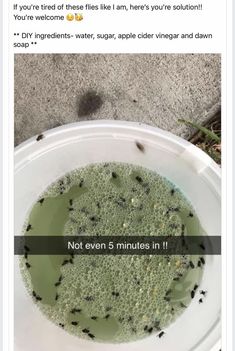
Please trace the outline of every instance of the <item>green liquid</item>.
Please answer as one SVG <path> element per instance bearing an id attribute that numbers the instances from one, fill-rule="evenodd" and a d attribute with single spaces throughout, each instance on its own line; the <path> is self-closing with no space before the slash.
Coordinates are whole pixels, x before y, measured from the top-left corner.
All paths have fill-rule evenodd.
<path id="1" fill-rule="evenodd" d="M 200 284 L 203 269 L 197 266 L 199 256 L 74 256 L 37 256 L 29 255 L 21 260 L 22 273 L 27 289 L 41 310 L 48 318 L 68 332 L 90 340 L 110 342 L 125 342 L 145 337 L 164 328 L 171 323 L 182 313 L 191 301 L 191 292 L 195 286 Z M 196 235 L 203 233 L 200 223 L 190 203 L 177 188 L 166 179 L 144 168 L 120 163 L 91 165 L 72 172 L 50 186 L 33 207 L 24 228 L 24 235 L 138 235 L 181 235 L 184 224 L 184 234 Z M 190 261 L 194 262 L 195 268 L 189 266 Z M 25 262 L 30 263 L 30 268 L 26 269 Z M 63 265 L 64 260 L 70 261 Z"/>

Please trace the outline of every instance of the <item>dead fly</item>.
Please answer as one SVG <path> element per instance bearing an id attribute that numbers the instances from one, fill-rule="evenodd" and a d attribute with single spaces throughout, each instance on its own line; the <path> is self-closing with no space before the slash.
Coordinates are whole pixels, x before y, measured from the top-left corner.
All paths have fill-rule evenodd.
<path id="1" fill-rule="evenodd" d="M 194 289 L 192 290 L 196 291 L 198 289 L 198 285 L 196 283 L 194 286 Z"/>
<path id="2" fill-rule="evenodd" d="M 182 246 L 187 248 L 185 239 L 186 238 L 182 237 Z"/>
<path id="3" fill-rule="evenodd" d="M 180 273 L 178 273 L 178 276 L 174 278 L 173 277 L 173 281 L 179 281 L 180 279 L 183 275 Z"/>
<path id="4" fill-rule="evenodd" d="M 173 278 L 174 281 L 179 281 L 180 278 L 178 277 Z"/>
<path id="5" fill-rule="evenodd" d="M 205 264 L 205 259 L 202 257 L 200 257 L 200 260 L 203 265 Z"/>
<path id="6" fill-rule="evenodd" d="M 26 230 L 27 231 L 28 231 L 32 229 L 32 225 L 30 224 L 28 224 Z"/>
<path id="7" fill-rule="evenodd" d="M 58 280 L 60 283 L 62 281 L 63 277 L 61 274 Z"/>
<path id="8" fill-rule="evenodd" d="M 62 267 L 63 266 L 69 263 L 69 260 L 65 259 L 62 263 Z"/>
<path id="9" fill-rule="evenodd" d="M 40 203 L 42 205 L 45 199 L 43 198 L 42 197 L 39 201 L 38 199 L 38 203 Z"/>
<path id="10" fill-rule="evenodd" d="M 201 297 L 199 300 L 199 304 L 203 303 L 203 299 Z"/>
<path id="11" fill-rule="evenodd" d="M 110 315 L 111 314 L 108 314 L 103 318 L 107 320 L 108 318 L 109 320 Z"/>
<path id="12" fill-rule="evenodd" d="M 87 296 L 83 298 L 87 301 L 94 301 L 94 297 L 92 296 Z"/>
<path id="13" fill-rule="evenodd" d="M 126 199 L 123 197 L 118 198 L 121 200 L 119 201 L 126 202 Z"/>
<path id="14" fill-rule="evenodd" d="M 204 251 L 205 251 L 205 247 L 203 243 L 202 243 L 198 246 Z"/>
<path id="15" fill-rule="evenodd" d="M 59 297 L 58 293 L 57 295 L 56 293 L 55 300 L 57 301 Z"/>
<path id="16" fill-rule="evenodd" d="M 70 312 L 70 313 L 75 314 L 76 313 L 80 313 L 82 310 L 81 309 L 73 308 Z"/>
<path id="17" fill-rule="evenodd" d="M 200 290 L 200 294 L 204 296 L 206 296 L 207 292 L 208 291 Z"/>
<path id="18" fill-rule="evenodd" d="M 85 327 L 82 331 L 82 332 L 87 334 L 90 333 L 90 330 L 86 328 Z"/>
<path id="19" fill-rule="evenodd" d="M 28 246 L 24 245 L 24 247 L 25 251 L 29 252 L 30 250 Z"/>
<path id="20" fill-rule="evenodd" d="M 188 217 L 194 217 L 193 213 L 191 212 L 190 211 Z"/>
<path id="21" fill-rule="evenodd" d="M 38 296 L 34 290 L 32 293 L 33 297 L 37 300 L 35 301 L 41 301 L 42 299 L 39 295 Z"/>
<path id="22" fill-rule="evenodd" d="M 181 235 L 184 236 L 185 229 L 185 225 L 183 224 L 182 223 L 181 230 Z"/>
<path id="23" fill-rule="evenodd" d="M 70 211 L 74 211 L 74 208 L 73 207 L 69 207 L 68 210 L 68 211 L 72 212 Z"/>
<path id="24" fill-rule="evenodd" d="M 171 300 L 170 297 L 166 296 L 164 298 L 165 301 L 169 302 Z"/>
<path id="25" fill-rule="evenodd" d="M 136 182 L 142 183 L 143 181 L 143 180 L 140 176 L 136 176 L 135 179 L 138 181 Z"/>
<path id="26" fill-rule="evenodd" d="M 193 262 L 191 261 L 190 260 L 189 265 L 193 270 L 195 267 L 195 266 Z"/>
<path id="27" fill-rule="evenodd" d="M 144 153 L 145 151 L 144 145 L 137 141 L 136 140 L 135 144 L 138 149 L 142 152 Z"/>
<path id="28" fill-rule="evenodd" d="M 153 327 L 150 327 L 148 330 L 149 334 L 150 333 L 153 331 Z"/>
<path id="29" fill-rule="evenodd" d="M 72 257 L 70 260 L 69 258 L 69 263 L 72 264 L 74 263 Z"/>
<path id="30" fill-rule="evenodd" d="M 195 291 L 193 289 L 191 292 L 191 298 L 193 299 L 195 296 Z"/>
<path id="31" fill-rule="evenodd" d="M 38 295 L 37 294 L 36 299 L 37 301 L 41 301 L 43 299 Z"/>
<path id="32" fill-rule="evenodd" d="M 131 317 L 130 315 L 127 320 L 129 322 L 131 322 L 133 319 L 132 315 Z"/>
<path id="33" fill-rule="evenodd" d="M 63 194 L 65 189 L 64 182 L 62 179 L 59 183 L 60 189 L 60 194 L 62 195 Z"/>
<path id="34" fill-rule="evenodd" d="M 59 281 L 54 284 L 57 288 L 61 283 L 60 281 Z"/>
<path id="35" fill-rule="evenodd" d="M 166 215 L 169 215 L 170 212 L 179 212 L 180 208 L 178 207 L 170 207 L 172 208 L 168 208 L 166 212 Z"/>
<path id="36" fill-rule="evenodd" d="M 148 326 L 147 324 L 144 328 L 144 331 L 147 331 L 148 330 Z"/>
<path id="37" fill-rule="evenodd" d="M 77 321 L 72 321 L 71 324 L 75 326 L 79 324 L 78 323 Z"/>
<path id="38" fill-rule="evenodd" d="M 26 252 L 25 252 L 24 257 L 27 261 L 28 255 L 28 253 Z"/>
<path id="39" fill-rule="evenodd" d="M 119 292 L 114 292 L 113 290 L 112 295 L 114 295 L 112 296 L 119 297 Z"/>
<path id="40" fill-rule="evenodd" d="M 166 333 L 163 331 L 161 331 L 158 335 L 159 339 L 160 338 Z"/>
<path id="41" fill-rule="evenodd" d="M 168 295 L 173 291 L 170 289 L 168 290 L 167 290 L 165 294 L 167 296 Z"/>
<path id="42" fill-rule="evenodd" d="M 83 185 L 84 181 L 83 179 L 82 179 L 79 184 L 80 189 Z"/>
<path id="43" fill-rule="evenodd" d="M 98 317 L 94 316 L 92 316 L 91 319 L 93 320 L 97 320 Z"/>
<path id="44" fill-rule="evenodd" d="M 59 323 L 59 327 L 60 325 L 63 329 L 65 325 L 61 323 Z"/>
<path id="45" fill-rule="evenodd" d="M 25 264 L 28 269 L 31 267 L 31 266 L 27 261 Z"/>
<path id="46" fill-rule="evenodd" d="M 89 333 L 88 332 L 88 336 L 92 339 L 96 338 L 95 337 L 93 334 Z"/>
<path id="47" fill-rule="evenodd" d="M 89 219 L 93 222 L 98 222 L 99 220 L 99 218 L 95 216 L 91 216 Z"/>
<path id="48" fill-rule="evenodd" d="M 187 307 L 184 303 L 180 302 L 180 307 L 184 308 L 188 308 Z"/>
<path id="49" fill-rule="evenodd" d="M 70 199 L 69 201 L 69 205 L 72 206 L 73 204 L 73 199 Z"/>
<path id="50" fill-rule="evenodd" d="M 171 192 L 172 197 L 175 193 L 175 189 L 171 189 L 170 194 Z"/>
<path id="51" fill-rule="evenodd" d="M 112 178 L 116 179 L 118 176 L 116 172 L 112 172 L 112 174 L 111 172 Z"/>
<path id="52" fill-rule="evenodd" d="M 39 141 L 43 139 L 44 137 L 44 135 L 43 134 L 39 134 L 36 139 L 36 141 Z"/>
<path id="53" fill-rule="evenodd" d="M 201 267 L 201 261 L 198 261 L 198 267 Z"/>
<path id="54" fill-rule="evenodd" d="M 180 210 L 180 208 L 178 207 L 173 207 L 175 208 L 171 208 L 171 211 L 175 212 L 179 212 Z"/>

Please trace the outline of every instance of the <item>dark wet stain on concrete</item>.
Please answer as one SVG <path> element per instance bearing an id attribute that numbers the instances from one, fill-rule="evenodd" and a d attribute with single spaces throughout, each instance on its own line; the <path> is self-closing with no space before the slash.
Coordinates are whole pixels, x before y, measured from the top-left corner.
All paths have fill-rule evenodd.
<path id="1" fill-rule="evenodd" d="M 99 109 L 102 106 L 103 102 L 102 98 L 94 91 L 87 91 L 86 93 L 79 97 L 78 106 L 78 117 L 87 116 L 93 113 Z"/>

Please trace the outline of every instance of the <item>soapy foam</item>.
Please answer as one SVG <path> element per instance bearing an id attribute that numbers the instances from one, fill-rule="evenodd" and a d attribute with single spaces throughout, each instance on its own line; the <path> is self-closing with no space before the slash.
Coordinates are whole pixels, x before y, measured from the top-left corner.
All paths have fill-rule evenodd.
<path id="1" fill-rule="evenodd" d="M 184 310 L 191 300 L 190 293 L 195 283 L 199 284 L 202 273 L 201 268 L 189 269 L 189 262 L 192 258 L 185 256 L 84 256 L 66 257 L 72 261 L 62 266 L 64 258 L 57 258 L 56 266 L 54 263 L 55 257 L 47 259 L 48 270 L 41 268 L 44 257 L 39 258 L 30 255 L 27 259 L 33 267 L 25 270 L 25 260 L 21 259 L 21 264 L 24 280 L 30 295 L 34 290 L 43 299 L 36 302 L 45 315 L 56 324 L 61 326 L 67 331 L 78 336 L 99 341 L 120 342 L 138 339 L 164 328 L 176 319 Z M 48 201 L 54 201 L 51 206 L 59 199 L 64 199 L 64 208 L 69 209 L 62 232 L 65 235 L 181 235 L 183 223 L 185 227 L 185 234 L 199 231 L 200 225 L 192 207 L 180 190 L 164 178 L 151 171 L 132 165 L 112 163 L 91 165 L 74 171 L 50 186 L 40 198 L 44 200 L 43 204 L 36 203 L 24 228 L 31 222 L 33 229 L 28 235 L 40 234 L 40 228 L 34 225 L 36 217 L 43 221 L 41 212 Z M 61 278 L 61 282 L 56 288 L 55 283 Z M 194 213 L 193 217 L 189 217 L 188 213 Z M 45 274 L 48 275 L 45 286 Z M 197 261 L 196 255 L 192 260 Z M 178 282 L 173 279 L 179 277 Z"/>

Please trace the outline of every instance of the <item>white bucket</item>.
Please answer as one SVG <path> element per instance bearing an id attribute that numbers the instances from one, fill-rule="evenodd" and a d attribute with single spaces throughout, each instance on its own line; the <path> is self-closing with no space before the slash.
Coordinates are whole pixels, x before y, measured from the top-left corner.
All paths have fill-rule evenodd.
<path id="1" fill-rule="evenodd" d="M 200 220 L 203 227 L 208 235 L 221 235 L 221 227 L 220 169 L 212 159 L 192 144 L 168 132 L 138 123 L 118 121 L 91 121 L 66 125 L 46 132 L 43 139 L 38 141 L 33 137 L 16 148 L 15 155 L 15 233 L 20 234 L 25 220 L 33 204 L 37 201 L 40 194 L 53 182 L 68 172 L 94 162 L 108 162 L 112 161 L 136 164 L 153 170 L 167 178 L 180 188 L 192 204 Z M 174 351 L 219 351 L 220 335 L 221 279 L 221 256 L 208 256 L 200 288 L 209 291 L 204 303 L 199 305 L 198 296 L 193 299 L 190 305 L 176 321 L 165 330 L 166 334 L 160 339 L 155 334 L 136 342 L 117 344 L 106 344 L 83 340 L 69 334 L 50 322 L 39 310 L 28 295 L 22 281 L 16 258 L 15 273 L 15 351 L 114 351 Z M 145 147 L 145 153 L 140 152 L 134 143 L 140 141 Z"/>

